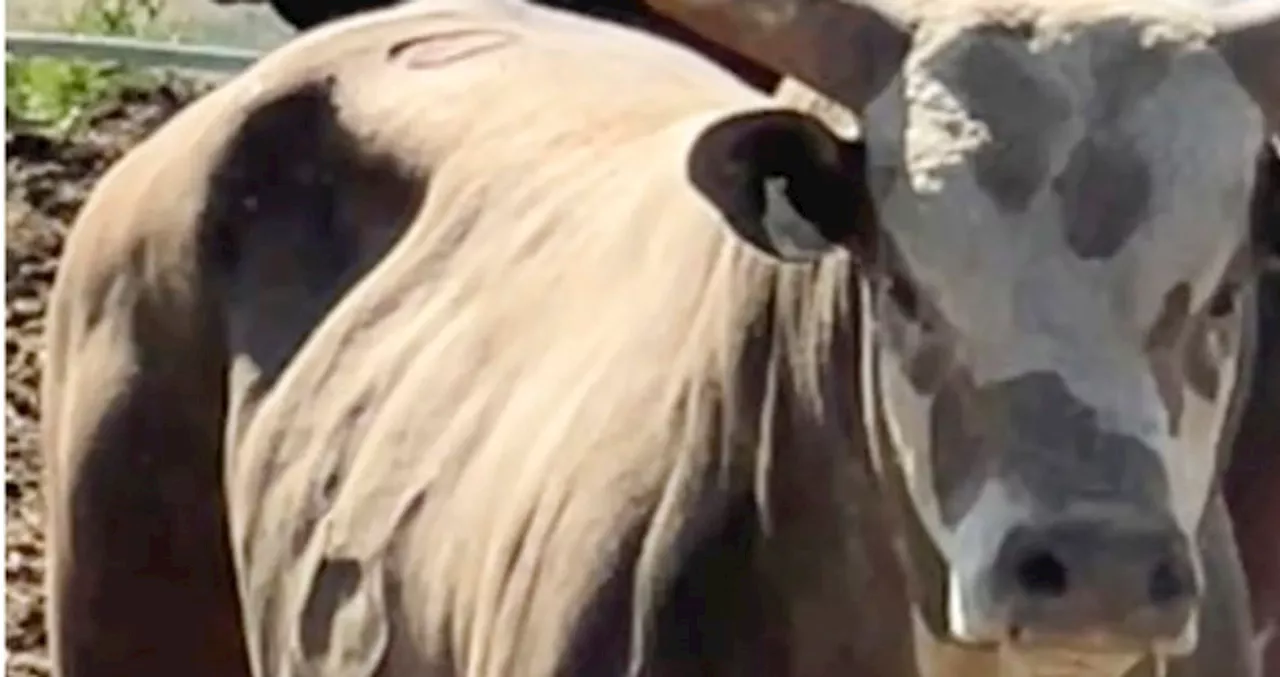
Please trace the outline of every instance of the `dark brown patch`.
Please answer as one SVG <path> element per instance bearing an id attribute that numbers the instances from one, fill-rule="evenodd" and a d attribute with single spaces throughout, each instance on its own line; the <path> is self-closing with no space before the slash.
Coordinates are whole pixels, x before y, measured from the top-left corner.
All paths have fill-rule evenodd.
<path id="1" fill-rule="evenodd" d="M 335 301 L 397 241 L 426 195 L 427 181 L 400 159 L 375 153 L 338 119 L 334 96 L 339 84 L 334 78 L 305 83 L 254 110 L 239 126 L 213 176 L 209 200 L 202 217 L 215 240 L 216 260 L 233 313 L 230 331 L 236 350 L 250 355 L 262 371 L 265 385 L 279 372 Z"/>
<path id="2" fill-rule="evenodd" d="M 1191 287 L 1187 282 L 1180 282 L 1167 292 L 1159 314 L 1147 333 L 1146 345 L 1149 350 L 1165 348 L 1175 345 L 1191 313 Z"/>
<path id="3" fill-rule="evenodd" d="M 914 390 L 921 394 L 933 394 L 941 386 L 954 364 L 954 330 L 932 296 L 911 273 L 900 251 L 891 238 L 883 235 L 876 238 L 876 268 L 873 274 L 876 288 L 876 314 L 885 346 L 897 356 L 897 362 Z M 915 331 L 921 339 L 911 346 L 908 336 Z"/>
<path id="4" fill-rule="evenodd" d="M 889 287 L 883 290 L 879 320 L 886 347 L 894 353 L 905 377 L 916 392 L 925 395 L 936 392 L 953 364 L 952 337 L 943 320 L 923 291 L 916 289 L 913 282 L 905 277 L 896 276 L 883 282 Z M 911 308 L 904 308 L 901 295 L 911 294 Z M 920 337 L 914 346 L 910 344 L 908 337 L 913 331 Z M 900 285 L 911 291 L 894 292 Z"/>
<path id="5" fill-rule="evenodd" d="M 1216 400 L 1221 386 L 1221 377 L 1218 352 L 1220 342 L 1234 340 L 1227 333 L 1237 333 L 1228 328 L 1204 326 L 1199 328 L 1190 336 L 1181 355 L 1184 381 L 1199 397 L 1209 401 Z"/>
<path id="6" fill-rule="evenodd" d="M 1042 508 L 1057 512 L 1080 500 L 1114 501 L 1144 508 L 1163 506 L 1168 494 L 1167 480 L 1156 452 L 1137 439 L 1102 429 L 1095 411 L 1072 395 L 1059 375 L 1045 372 L 1030 374 L 1001 383 L 978 387 L 956 380 L 940 393 L 931 413 L 935 487 L 946 524 L 954 526 L 972 506 L 984 479 L 994 474 L 1020 490 Z"/>
<path id="7" fill-rule="evenodd" d="M 1139 50 L 1127 42 L 1119 48 L 1095 55 L 1092 71 L 1095 90 L 1087 112 L 1085 136 L 1071 155 L 1067 166 L 1054 182 L 1054 189 L 1061 199 L 1067 242 L 1080 258 L 1105 259 L 1115 255 L 1148 217 L 1152 189 L 1152 176 L 1147 161 L 1132 144 L 1127 131 L 1119 127 L 1119 118 L 1166 78 L 1169 70 L 1169 55 L 1161 49 Z"/>
<path id="8" fill-rule="evenodd" d="M 352 559 L 322 559 L 311 583 L 311 593 L 307 598 L 299 620 L 299 632 L 300 648 L 304 656 L 310 659 L 321 657 L 330 650 L 334 620 L 340 608 L 357 593 L 362 576 L 360 564 Z"/>
<path id="9" fill-rule="evenodd" d="M 1184 334 L 1191 316 L 1191 286 L 1185 282 L 1177 285 L 1167 293 L 1160 314 L 1148 333 L 1146 347 L 1158 393 L 1162 400 L 1169 416 L 1171 433 L 1177 435 L 1180 427 L 1182 415 L 1185 404 L 1181 361 L 1180 357 Z"/>
<path id="10" fill-rule="evenodd" d="M 325 673 L 365 677 L 379 674 L 387 655 L 391 632 L 386 603 L 387 581 L 380 563 L 336 555 L 327 555 L 320 558 L 304 594 L 302 607 L 297 616 L 297 657 L 311 669 L 301 671 L 310 674 Z M 277 664 L 278 659 L 269 647 L 263 656 L 267 665 Z M 296 665 L 299 661 L 289 656 L 288 663 Z"/>
<path id="11" fill-rule="evenodd" d="M 950 527 L 956 526 L 978 500 L 985 480 L 992 475 L 999 443 L 981 429 L 979 414 L 972 409 L 974 402 L 972 395 L 977 391 L 966 378 L 949 385 L 938 393 L 930 412 L 930 433 L 931 463 L 934 480 L 933 488 L 938 498 L 942 521 Z"/>
<path id="12" fill-rule="evenodd" d="M 1146 160 L 1123 138 L 1111 134 L 1098 132 L 1083 140 L 1072 153 L 1065 169 L 1054 182 L 1055 190 L 1061 199 L 1068 246 L 1080 257 L 1086 259 L 1109 258 L 1117 253 L 1140 226 L 1147 215 L 1152 191 L 1152 176 Z"/>
<path id="13" fill-rule="evenodd" d="M 970 42 L 957 59 L 958 94 L 968 111 L 989 127 L 992 139 L 975 156 L 976 181 L 1004 209 L 1011 212 L 1023 212 L 1047 182 L 1051 159 L 1051 142 L 1057 129 L 1071 118 L 1071 105 L 1064 93 L 1048 86 L 1031 71 L 1023 47 L 1015 41 L 1026 38 L 1004 37 L 1005 31 L 983 30 L 994 39 Z"/>
<path id="14" fill-rule="evenodd" d="M 1177 348 L 1178 365 L 1183 383 L 1200 397 L 1213 402 L 1221 396 L 1223 369 L 1234 369 L 1228 361 L 1250 357 L 1241 354 L 1241 349 L 1250 337 L 1246 335 L 1252 328 L 1252 277 L 1254 273 L 1254 259 L 1248 247 L 1242 245 L 1229 262 L 1219 283 L 1218 289 L 1197 309 Z"/>
<path id="15" fill-rule="evenodd" d="M 201 193 L 201 158 L 180 154 L 216 131 L 200 126 L 198 117 L 179 115 L 155 132 L 143 150 L 112 166 L 109 178 L 93 189 L 98 207 L 80 211 L 59 264 L 58 285 L 48 303 L 64 324 L 45 333 L 42 414 L 47 425 L 42 445 L 50 464 L 46 478 L 49 572 L 47 605 L 51 668 L 55 674 L 180 674 L 227 677 L 250 674 L 231 554 L 223 482 L 224 407 L 227 358 L 225 331 L 200 250 L 199 229 L 187 208 Z M 74 336 L 116 336 L 116 340 L 85 343 Z"/>

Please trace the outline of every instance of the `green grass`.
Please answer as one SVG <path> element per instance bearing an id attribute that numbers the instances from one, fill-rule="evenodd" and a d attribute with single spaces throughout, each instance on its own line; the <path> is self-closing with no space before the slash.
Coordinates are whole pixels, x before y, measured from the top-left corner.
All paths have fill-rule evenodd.
<path id="1" fill-rule="evenodd" d="M 154 37 L 164 13 L 165 0 L 88 0 L 74 11 L 64 28 L 72 32 L 87 34 L 136 37 Z"/>
<path id="2" fill-rule="evenodd" d="M 108 64 L 38 57 L 14 57 L 6 55 L 6 122 L 13 128 L 63 137 L 81 130 L 92 112 L 131 86 L 145 86 L 154 76 Z M 163 13 L 165 0 L 87 0 L 68 19 L 60 29 L 73 33 L 150 38 L 159 37 L 156 28 Z"/>

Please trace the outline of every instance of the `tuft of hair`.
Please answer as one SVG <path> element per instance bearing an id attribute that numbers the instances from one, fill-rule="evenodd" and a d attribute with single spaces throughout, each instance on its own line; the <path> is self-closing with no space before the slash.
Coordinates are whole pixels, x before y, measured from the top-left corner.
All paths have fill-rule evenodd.
<path id="1" fill-rule="evenodd" d="M 460 632 L 469 677 L 555 675 L 578 633 L 577 623 L 617 571 L 633 569 L 633 668 L 639 668 L 656 605 L 676 575 L 694 526 L 747 485 L 768 515 L 763 481 L 774 456 L 770 429 L 782 400 L 821 415 L 824 405 L 820 380 L 834 329 L 849 310 L 850 259 L 837 254 L 815 264 L 783 266 L 742 244 L 697 200 L 672 199 L 669 182 L 612 170 L 608 163 L 583 161 L 577 171 L 549 169 L 478 218 L 439 218 L 428 205 L 432 229 L 409 234 L 401 250 L 413 250 L 417 269 L 437 279 L 429 291 L 405 294 L 414 319 L 384 341 L 402 345 L 402 387 L 413 389 L 414 416 L 430 429 L 421 446 L 432 449 L 441 495 L 436 519 L 451 525 L 414 565 L 434 594 L 422 595 L 438 623 L 434 637 Z M 615 153 L 658 153 L 659 143 Z M 747 351 L 765 356 L 763 363 L 749 364 Z M 492 195 L 481 188 L 469 198 Z M 764 392 L 748 392 L 762 380 Z"/>
<path id="2" fill-rule="evenodd" d="M 307 347 L 377 354 L 371 365 L 327 372 L 297 391 L 316 392 L 326 379 L 339 379 L 349 414 L 315 413 L 317 440 L 350 439 L 364 425 L 366 447 L 377 449 L 377 480 L 361 484 L 358 510 L 374 511 L 396 501 L 419 506 L 397 555 L 414 578 L 403 582 L 403 598 L 422 605 L 413 640 L 467 668 L 463 677 L 554 677 L 562 668 L 603 590 L 630 572 L 634 667 L 639 669 L 654 611 L 709 510 L 751 490 L 767 515 L 763 483 L 773 457 L 771 428 L 783 404 L 821 414 L 826 407 L 821 380 L 835 329 L 849 318 L 851 258 L 840 252 L 810 264 L 781 264 L 744 245 L 686 179 L 687 147 L 710 119 L 730 112 L 778 106 L 729 76 L 683 67 L 676 57 L 640 68 L 640 59 L 613 59 L 601 40 L 600 58 L 579 69 L 583 56 L 568 48 L 555 69 L 533 70 L 520 81 L 458 77 L 456 99 L 442 88 L 430 101 L 372 82 L 343 101 L 346 117 L 382 116 L 372 143 L 444 157 L 430 178 L 430 193 L 417 220 L 379 267 L 358 285 Z M 501 111 L 457 109 L 484 101 L 483 83 L 524 89 L 521 96 L 492 91 Z M 467 121 L 446 143 L 413 130 Z M 387 513 L 348 520 L 355 539 Z M 496 69 L 542 57 L 514 51 L 511 60 L 489 59 Z"/>

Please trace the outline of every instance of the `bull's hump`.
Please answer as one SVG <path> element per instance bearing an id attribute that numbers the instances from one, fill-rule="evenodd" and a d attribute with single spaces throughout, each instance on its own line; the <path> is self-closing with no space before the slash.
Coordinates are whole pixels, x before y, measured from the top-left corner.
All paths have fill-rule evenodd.
<path id="1" fill-rule="evenodd" d="M 415 36 L 394 45 L 388 50 L 391 58 L 409 69 L 428 69 L 446 67 L 456 62 L 475 58 L 501 50 L 512 45 L 518 38 L 513 32 L 490 26 L 462 27 L 451 30 Z"/>

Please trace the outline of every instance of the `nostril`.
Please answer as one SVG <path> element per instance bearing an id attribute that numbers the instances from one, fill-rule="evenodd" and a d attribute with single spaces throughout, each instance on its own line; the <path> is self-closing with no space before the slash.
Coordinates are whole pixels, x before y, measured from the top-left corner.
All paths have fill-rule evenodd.
<path id="1" fill-rule="evenodd" d="M 1178 601 L 1187 596 L 1190 591 L 1190 584 L 1181 567 L 1171 558 L 1167 557 L 1159 562 L 1152 571 L 1148 583 L 1148 597 L 1154 603 L 1163 605 Z"/>
<path id="2" fill-rule="evenodd" d="M 1014 572 L 1017 584 L 1024 593 L 1035 597 L 1054 598 L 1061 597 L 1067 593 L 1069 582 L 1066 568 L 1059 558 L 1047 549 L 1038 549 L 1027 554 L 1017 565 Z"/>

